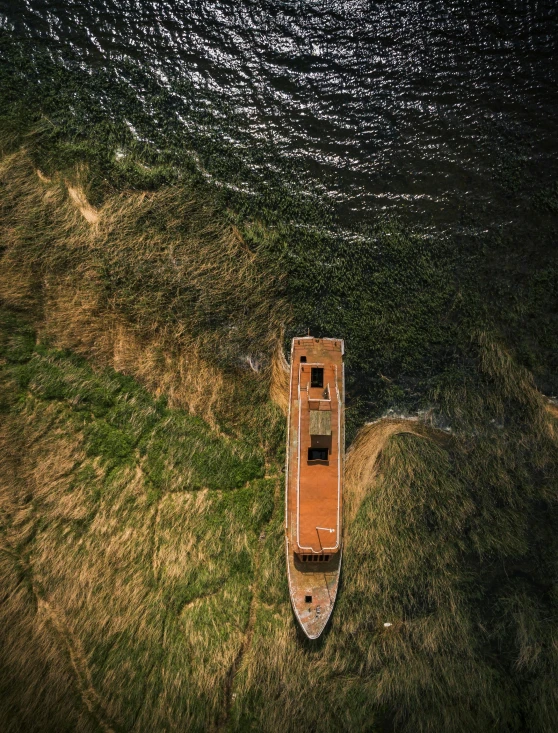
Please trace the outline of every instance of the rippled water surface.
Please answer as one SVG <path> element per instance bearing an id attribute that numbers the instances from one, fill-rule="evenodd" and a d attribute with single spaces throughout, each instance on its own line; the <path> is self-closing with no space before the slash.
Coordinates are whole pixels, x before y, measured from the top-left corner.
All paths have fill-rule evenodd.
<path id="1" fill-rule="evenodd" d="M 558 4 L 552 1 L 470 2 L 437 2 L 430 0 L 376 3 L 359 1 L 273 2 L 240 0 L 215 2 L 93 0 L 0 2 L 3 32 L 32 42 L 32 48 L 48 53 L 60 65 L 74 64 L 92 78 L 101 74 L 109 80 L 92 102 L 113 118 L 121 118 L 137 136 L 165 146 L 165 135 L 203 152 L 206 141 L 229 148 L 249 166 L 277 165 L 278 160 L 295 161 L 306 188 L 330 198 L 347 218 L 359 218 L 364 211 L 394 209 L 444 225 L 453 222 L 457 205 L 464 200 L 485 208 L 496 218 L 507 197 L 499 182 L 500 171 L 510 156 L 531 166 L 540 176 L 551 175 L 557 148 L 555 131 L 558 105 L 556 64 Z M 123 109 L 120 92 L 125 88 L 138 103 Z M 255 164 L 254 151 L 267 151 Z"/>

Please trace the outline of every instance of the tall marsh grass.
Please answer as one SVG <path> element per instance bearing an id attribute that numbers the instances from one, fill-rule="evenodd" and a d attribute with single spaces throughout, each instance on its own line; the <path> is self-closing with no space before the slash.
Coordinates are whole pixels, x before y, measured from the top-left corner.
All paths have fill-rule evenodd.
<path id="1" fill-rule="evenodd" d="M 0 296 L 6 305 L 33 311 L 42 336 L 53 338 L 57 344 L 138 378 L 153 391 L 166 394 L 171 402 L 215 422 L 215 415 L 226 409 L 232 422 L 242 421 L 242 414 L 233 415 L 236 389 L 250 389 L 265 394 L 268 388 L 271 358 L 284 325 L 289 318 L 289 308 L 281 296 L 283 276 L 274 264 L 250 249 L 234 225 L 223 223 L 213 207 L 177 187 L 150 192 L 113 193 L 94 209 L 87 201 L 87 173 L 82 167 L 48 178 L 34 167 L 24 149 L 3 157 L 0 166 L 2 190 L 0 229 L 3 251 Z"/>

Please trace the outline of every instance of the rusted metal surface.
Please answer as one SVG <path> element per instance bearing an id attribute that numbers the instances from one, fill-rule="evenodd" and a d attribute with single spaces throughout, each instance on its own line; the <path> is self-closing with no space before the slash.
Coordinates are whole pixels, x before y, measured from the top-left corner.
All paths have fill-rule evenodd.
<path id="1" fill-rule="evenodd" d="M 286 547 L 289 584 L 292 604 L 298 620 L 309 638 L 317 638 L 323 630 L 331 614 L 337 593 L 341 561 L 341 532 L 344 444 L 344 396 L 343 341 L 339 339 L 315 339 L 310 336 L 293 339 L 291 354 L 291 363 L 286 483 Z"/>

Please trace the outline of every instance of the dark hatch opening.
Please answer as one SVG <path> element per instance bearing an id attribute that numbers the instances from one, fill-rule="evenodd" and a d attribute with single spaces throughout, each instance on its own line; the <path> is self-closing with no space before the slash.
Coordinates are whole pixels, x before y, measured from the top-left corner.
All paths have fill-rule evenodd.
<path id="1" fill-rule="evenodd" d="M 311 388 L 323 388 L 323 377 L 324 369 L 317 367 L 312 367 L 311 372 Z"/>
<path id="2" fill-rule="evenodd" d="M 327 461 L 328 459 L 328 448 L 308 448 L 308 461 L 318 460 Z"/>
<path id="3" fill-rule="evenodd" d="M 307 361 L 307 357 L 305 356 L 301 356 L 300 358 L 300 362 L 302 363 L 306 363 Z"/>
<path id="4" fill-rule="evenodd" d="M 310 595 L 306 595 L 305 598 L 305 602 L 307 603 L 311 603 L 312 601 L 312 596 Z"/>

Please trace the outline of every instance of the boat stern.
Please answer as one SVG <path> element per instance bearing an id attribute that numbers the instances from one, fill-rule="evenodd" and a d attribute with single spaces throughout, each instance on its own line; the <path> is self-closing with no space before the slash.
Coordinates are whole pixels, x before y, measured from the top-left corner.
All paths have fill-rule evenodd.
<path id="1" fill-rule="evenodd" d="M 317 639 L 325 628 L 331 616 L 338 591 L 342 553 L 318 555 L 297 555 L 287 539 L 286 546 L 288 577 L 291 601 L 294 613 L 302 629 L 309 639 Z"/>

